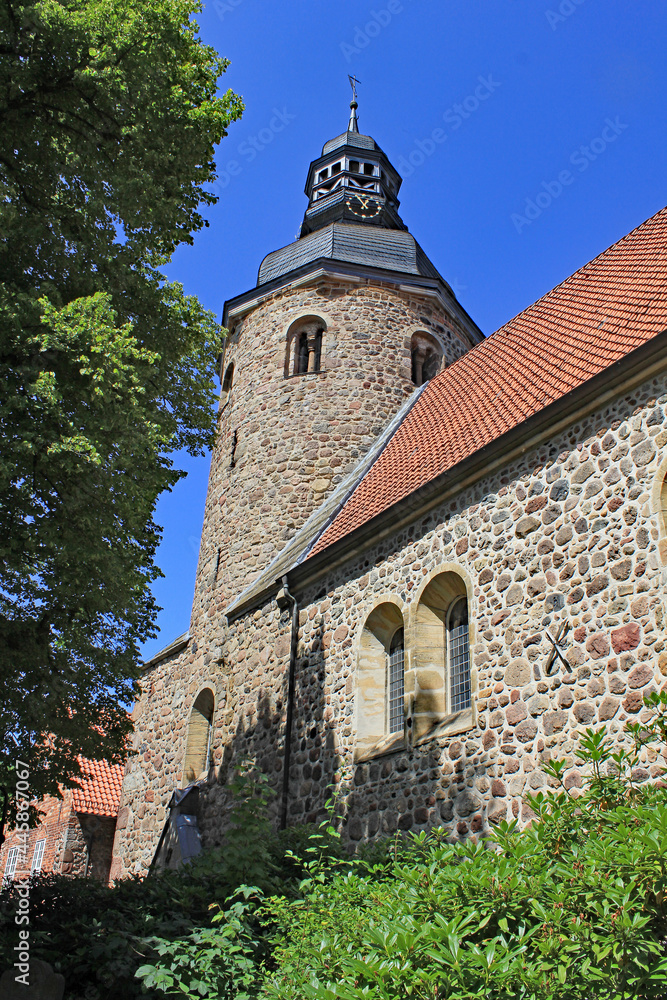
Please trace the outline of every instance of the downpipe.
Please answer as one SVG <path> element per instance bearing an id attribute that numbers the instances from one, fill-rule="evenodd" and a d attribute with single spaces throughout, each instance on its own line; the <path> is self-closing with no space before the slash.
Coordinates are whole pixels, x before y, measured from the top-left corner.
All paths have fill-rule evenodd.
<path id="1" fill-rule="evenodd" d="M 285 596 L 292 604 L 291 634 L 285 728 L 282 790 L 280 820 L 280 830 L 286 829 L 288 812 L 292 738 L 296 679 L 296 666 L 298 642 L 299 610 L 297 600 L 289 591 L 287 574 L 282 579 L 282 589 Z"/>

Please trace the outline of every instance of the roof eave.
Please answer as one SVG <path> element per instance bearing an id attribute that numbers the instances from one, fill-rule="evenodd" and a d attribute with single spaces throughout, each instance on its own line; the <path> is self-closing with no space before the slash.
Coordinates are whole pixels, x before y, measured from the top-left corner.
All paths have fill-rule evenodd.
<path id="1" fill-rule="evenodd" d="M 190 638 L 189 631 L 179 636 L 149 659 L 145 661 L 141 664 L 142 671 L 146 671 L 165 659 L 179 652 L 188 645 Z"/>
<path id="2" fill-rule="evenodd" d="M 427 294 L 436 294 L 461 325 L 474 343 L 478 343 L 485 339 L 481 330 L 458 301 L 451 288 L 444 280 L 372 266 L 341 261 L 325 257 L 319 257 L 269 281 L 255 287 L 225 302 L 222 317 L 222 326 L 228 327 L 230 320 L 251 310 L 280 289 L 301 286 L 328 276 L 353 280 L 368 278 L 417 289 Z"/>

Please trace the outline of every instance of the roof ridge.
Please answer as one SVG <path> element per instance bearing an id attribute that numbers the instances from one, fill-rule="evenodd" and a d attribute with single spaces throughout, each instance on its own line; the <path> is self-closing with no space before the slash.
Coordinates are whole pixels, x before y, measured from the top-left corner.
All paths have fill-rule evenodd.
<path id="1" fill-rule="evenodd" d="M 608 246 L 603 250 L 546 292 L 523 309 L 518 312 L 486 338 L 486 343 L 499 333 L 512 325 L 514 321 L 544 300 L 550 297 L 565 285 L 592 265 L 611 250 L 630 238 L 640 229 L 658 218 L 662 213 L 667 212 L 667 206 L 665 206 L 646 219 L 632 230 Z"/>

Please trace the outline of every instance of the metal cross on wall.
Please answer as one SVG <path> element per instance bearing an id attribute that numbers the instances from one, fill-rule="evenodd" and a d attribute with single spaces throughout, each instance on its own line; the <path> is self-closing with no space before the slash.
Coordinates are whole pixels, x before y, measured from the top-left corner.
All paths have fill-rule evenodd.
<path id="1" fill-rule="evenodd" d="M 551 668 L 558 657 L 569 672 L 571 668 L 561 651 L 561 643 L 570 627 L 570 620 L 564 620 L 561 624 L 555 638 L 551 634 L 547 629 L 546 633 L 552 644 L 552 649 L 548 657 L 545 667 L 545 672 L 548 677 L 552 672 Z"/>

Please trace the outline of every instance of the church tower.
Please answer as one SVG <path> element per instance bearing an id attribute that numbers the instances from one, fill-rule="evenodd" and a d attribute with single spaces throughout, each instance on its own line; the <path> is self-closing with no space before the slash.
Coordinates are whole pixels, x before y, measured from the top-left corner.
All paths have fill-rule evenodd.
<path id="1" fill-rule="evenodd" d="M 218 441 L 212 459 L 190 634 L 199 642 L 213 641 L 221 613 L 274 557 L 367 450 L 412 391 L 479 341 L 482 335 L 402 221 L 398 213 L 401 178 L 375 139 L 358 131 L 356 94 L 346 131 L 325 143 L 320 156 L 310 164 L 305 187 L 308 202 L 298 240 L 267 255 L 260 265 L 257 286 L 225 303 L 223 321 L 229 332 L 222 358 Z"/>
<path id="2" fill-rule="evenodd" d="M 233 625 L 225 613 L 363 458 L 415 389 L 483 337 L 398 215 L 401 178 L 374 139 L 359 132 L 354 99 L 347 130 L 328 141 L 309 168 L 305 190 L 308 202 L 298 239 L 262 260 L 256 287 L 226 302 L 223 321 L 229 332 L 221 362 L 221 391 L 218 434 L 212 458 L 190 630 L 145 664 L 141 696 L 134 709 L 135 751 L 127 763 L 117 829 L 112 876 L 145 870 L 153 857 L 173 791 L 195 781 L 202 794 L 198 821 L 204 845 L 220 842 L 227 762 L 246 752 L 256 756 L 280 784 L 287 737 L 286 690 L 290 658 L 290 615 L 271 597 L 266 609 L 269 640 L 254 632 L 253 616 Z"/>

